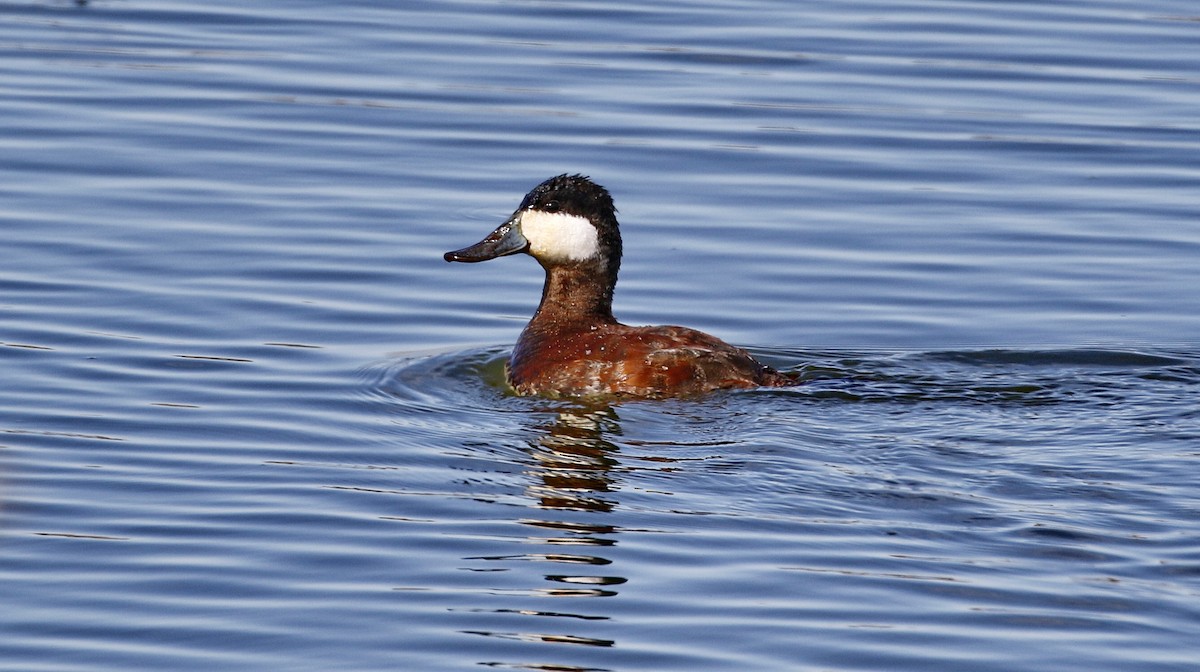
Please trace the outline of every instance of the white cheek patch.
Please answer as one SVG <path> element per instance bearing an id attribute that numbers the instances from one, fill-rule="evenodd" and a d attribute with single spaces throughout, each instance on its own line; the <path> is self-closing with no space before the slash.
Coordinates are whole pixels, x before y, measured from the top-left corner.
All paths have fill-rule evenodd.
<path id="1" fill-rule="evenodd" d="M 535 210 L 528 210 L 521 214 L 520 229 L 522 234 L 530 244 L 530 251 L 535 257 L 552 261 L 581 261 L 596 257 L 600 253 L 597 229 L 584 217 L 562 213 L 548 213 Z"/>

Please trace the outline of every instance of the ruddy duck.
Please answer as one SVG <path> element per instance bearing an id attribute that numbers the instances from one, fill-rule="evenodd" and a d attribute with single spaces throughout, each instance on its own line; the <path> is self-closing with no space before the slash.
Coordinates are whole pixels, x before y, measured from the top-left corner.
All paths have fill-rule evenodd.
<path id="1" fill-rule="evenodd" d="M 445 261 L 478 262 L 523 252 L 533 256 L 545 270 L 546 277 L 539 308 L 520 335 L 506 369 L 509 383 L 518 393 L 557 397 L 577 396 L 665 397 L 693 395 L 719 389 L 790 385 L 794 380 L 755 360 L 749 353 L 703 332 L 679 326 L 632 327 L 619 323 L 612 314 L 612 300 L 623 248 L 610 192 L 581 175 L 563 175 L 545 181 L 529 192 L 511 217 L 476 245 L 444 254 Z"/>

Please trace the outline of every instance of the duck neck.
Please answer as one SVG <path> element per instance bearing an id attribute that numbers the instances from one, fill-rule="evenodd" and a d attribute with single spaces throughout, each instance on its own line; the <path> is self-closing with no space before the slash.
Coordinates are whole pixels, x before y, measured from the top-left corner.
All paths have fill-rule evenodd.
<path id="1" fill-rule="evenodd" d="M 612 301 L 616 278 L 615 269 L 606 268 L 603 263 L 582 265 L 557 265 L 545 266 L 546 278 L 539 306 L 531 322 L 573 324 L 603 324 L 616 322 L 612 312 Z"/>

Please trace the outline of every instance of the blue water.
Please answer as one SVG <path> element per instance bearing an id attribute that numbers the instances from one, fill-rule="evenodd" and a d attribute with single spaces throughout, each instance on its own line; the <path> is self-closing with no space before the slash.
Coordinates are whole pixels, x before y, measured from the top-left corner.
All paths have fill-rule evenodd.
<path id="1" fill-rule="evenodd" d="M 1200 662 L 1200 35 L 1194 2 L 556 2 L 256 3 L 50 0 L 0 3 L 0 671 L 436 670 L 1192 671 Z M 744 346 L 803 380 L 798 387 L 606 406 L 513 397 L 503 388 L 503 361 L 539 297 L 541 270 L 528 257 L 451 267 L 440 256 L 493 230 L 536 182 L 563 171 L 588 173 L 615 194 L 627 249 L 614 309 L 626 323 L 685 323 Z"/>

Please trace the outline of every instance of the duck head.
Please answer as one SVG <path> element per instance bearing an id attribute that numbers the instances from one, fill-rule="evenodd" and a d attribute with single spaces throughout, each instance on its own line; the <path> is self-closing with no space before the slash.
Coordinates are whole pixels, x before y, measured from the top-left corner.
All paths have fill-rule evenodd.
<path id="1" fill-rule="evenodd" d="M 608 191 L 585 176 L 564 174 L 546 180 L 531 190 L 508 219 L 479 243 L 444 254 L 445 261 L 474 263 L 519 253 L 528 253 L 548 269 L 563 266 L 596 266 L 598 270 L 609 274 L 614 282 L 622 251 L 621 240 L 612 199 Z"/>

